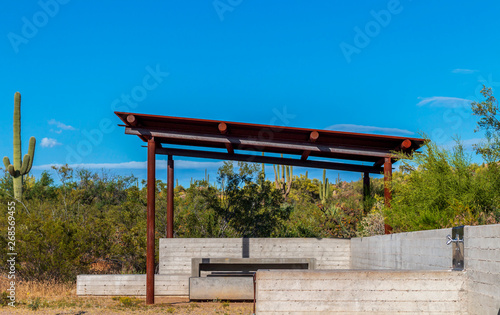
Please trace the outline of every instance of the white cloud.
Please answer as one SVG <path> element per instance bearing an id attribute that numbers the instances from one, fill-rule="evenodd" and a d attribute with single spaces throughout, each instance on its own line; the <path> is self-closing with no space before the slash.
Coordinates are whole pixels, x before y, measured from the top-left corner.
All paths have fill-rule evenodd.
<path id="1" fill-rule="evenodd" d="M 460 68 L 452 70 L 452 73 L 461 74 L 471 74 L 477 72 L 477 70 L 467 69 L 461 69 Z"/>
<path id="2" fill-rule="evenodd" d="M 48 121 L 49 126 L 50 125 L 57 125 L 55 126 L 61 130 L 57 131 L 54 131 L 57 133 L 61 133 L 62 130 L 75 130 L 75 128 L 69 125 L 67 125 L 61 122 L 54 120 L 56 119 L 52 119 Z"/>
<path id="3" fill-rule="evenodd" d="M 451 97 L 436 96 L 432 97 L 426 97 L 428 98 L 418 97 L 422 100 L 417 103 L 417 106 L 425 106 L 427 105 L 431 107 L 438 107 L 453 108 L 470 107 L 471 100 L 461 98 Z"/>
<path id="4" fill-rule="evenodd" d="M 460 142 L 465 150 L 472 150 L 474 149 L 473 145 L 475 144 L 479 144 L 486 141 L 486 138 L 472 138 L 470 139 L 460 140 Z M 455 140 L 452 140 L 442 145 L 442 147 L 447 148 L 445 149 L 450 149 L 456 146 L 456 144 L 457 144 Z"/>
<path id="5" fill-rule="evenodd" d="M 350 124 L 335 124 L 337 125 L 332 125 L 324 129 L 329 130 L 340 131 L 360 133 L 369 133 L 386 134 L 390 134 L 411 135 L 415 133 L 408 130 L 393 128 L 386 128 L 382 127 L 370 126 Z"/>
<path id="6" fill-rule="evenodd" d="M 98 169 L 147 169 L 147 162 L 129 161 L 131 162 L 113 163 L 88 163 L 72 164 L 68 167 L 75 168 Z M 222 162 L 202 162 L 182 160 L 174 160 L 174 165 L 175 169 L 216 169 L 222 166 Z M 52 166 L 60 167 L 63 164 L 47 164 L 43 165 L 33 166 L 33 169 L 40 170 L 50 170 Z M 156 160 L 156 169 L 167 169 L 167 160 Z"/>
<path id="7" fill-rule="evenodd" d="M 58 145 L 62 145 L 56 139 L 48 138 L 43 138 L 41 141 L 41 147 L 47 148 L 51 148 Z"/>

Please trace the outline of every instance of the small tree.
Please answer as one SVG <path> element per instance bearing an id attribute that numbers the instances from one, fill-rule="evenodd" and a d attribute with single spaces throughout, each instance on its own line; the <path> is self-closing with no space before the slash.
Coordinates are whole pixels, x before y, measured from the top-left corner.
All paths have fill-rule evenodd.
<path id="1" fill-rule="evenodd" d="M 486 142 L 474 146 L 478 154 L 481 154 L 488 163 L 492 162 L 496 162 L 500 160 L 500 121 L 498 103 L 492 93 L 492 89 L 483 85 L 481 92 L 485 100 L 478 102 L 472 102 L 471 105 L 473 112 L 473 114 L 480 117 L 477 128 L 476 127 L 475 132 L 482 130 L 484 130 L 486 134 Z"/>
<path id="2" fill-rule="evenodd" d="M 285 221 L 289 218 L 291 210 L 291 206 L 283 204 L 284 198 L 280 190 L 276 189 L 270 181 L 265 180 L 257 165 L 242 162 L 238 162 L 238 173 L 234 169 L 233 163 L 225 162 L 218 172 L 218 183 L 222 186 L 222 191 L 221 195 L 214 198 L 213 193 L 207 197 L 212 197 L 209 203 L 211 208 L 214 209 L 218 216 L 233 229 L 238 237 L 268 237 L 277 236 L 284 225 Z"/>

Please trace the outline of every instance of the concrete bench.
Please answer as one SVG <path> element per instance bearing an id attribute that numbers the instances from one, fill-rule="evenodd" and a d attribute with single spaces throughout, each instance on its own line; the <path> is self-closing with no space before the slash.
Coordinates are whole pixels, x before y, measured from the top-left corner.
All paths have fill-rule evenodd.
<path id="1" fill-rule="evenodd" d="M 258 269 L 274 269 L 287 270 L 292 269 L 315 270 L 316 259 L 312 258 L 192 258 L 192 276 L 189 282 L 189 295 L 191 300 L 211 300 L 215 299 L 224 300 L 254 300 L 254 289 L 253 276 Z M 202 271 L 213 272 L 205 276 L 201 276 Z"/>

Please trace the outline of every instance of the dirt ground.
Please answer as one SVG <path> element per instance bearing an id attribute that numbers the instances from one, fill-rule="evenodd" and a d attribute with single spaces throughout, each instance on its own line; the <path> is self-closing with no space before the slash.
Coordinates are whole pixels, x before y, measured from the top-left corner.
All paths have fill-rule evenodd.
<path id="1" fill-rule="evenodd" d="M 230 315 L 235 314 L 247 315 L 253 313 L 253 303 L 247 302 L 214 301 L 208 302 L 190 302 L 188 297 L 156 297 L 154 306 L 145 306 L 145 297 L 76 297 L 76 285 L 67 285 L 44 283 L 29 282 L 16 284 L 16 306 L 0 306 L 0 314 L 47 314 L 74 315 L 107 314 L 212 314 Z M 0 277 L 0 293 L 7 292 L 7 283 L 4 278 Z M 5 304 L 6 300 L 0 295 L 0 302 Z"/>
<path id="2" fill-rule="evenodd" d="M 118 314 L 191 314 L 195 315 L 200 314 L 253 314 L 253 303 L 234 302 L 189 302 L 189 298 L 182 298 L 156 297 L 155 306 L 145 306 L 145 298 L 121 297 L 91 297 L 58 300 L 43 300 L 37 308 L 30 304 L 22 304 L 15 307 L 6 306 L 0 307 L 0 314 L 49 314 L 53 315 L 58 314 L 63 315 Z"/>

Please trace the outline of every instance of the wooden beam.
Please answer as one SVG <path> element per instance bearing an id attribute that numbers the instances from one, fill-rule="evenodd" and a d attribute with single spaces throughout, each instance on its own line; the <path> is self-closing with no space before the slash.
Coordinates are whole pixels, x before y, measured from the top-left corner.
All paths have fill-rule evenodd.
<path id="1" fill-rule="evenodd" d="M 126 121 L 127 119 L 127 124 L 128 122 L 131 126 L 135 126 L 134 127 L 138 125 L 137 122 L 137 120 L 135 116 L 131 114 L 129 116 L 128 114 Z"/>
<path id="2" fill-rule="evenodd" d="M 227 124 L 223 122 L 221 122 L 220 124 L 219 122 L 218 128 L 221 134 L 226 134 L 227 132 Z"/>
<path id="3" fill-rule="evenodd" d="M 405 139 L 400 145 L 399 149 L 401 150 L 405 150 L 410 148 L 412 144 L 411 140 L 407 139 Z M 398 149 L 397 151 L 399 151 Z"/>
<path id="4" fill-rule="evenodd" d="M 312 144 L 313 143 L 319 138 L 319 134 L 317 131 L 313 131 L 310 133 L 309 140 Z M 303 151 L 301 158 L 302 161 L 306 161 L 309 156 L 311 152 L 310 150 L 305 150 L 307 151 Z"/>
<path id="5" fill-rule="evenodd" d="M 222 122 L 220 124 L 219 122 L 218 128 L 221 134 L 225 135 L 228 134 L 228 128 L 226 123 Z M 232 143 L 225 143 L 225 147 L 226 147 L 228 153 L 233 154 L 234 154 L 234 149 Z"/>
<path id="6" fill-rule="evenodd" d="M 147 168 L 147 240 L 146 275 L 146 304 L 154 304 L 154 292 L 155 252 L 155 181 L 156 145 L 154 138 L 148 139 Z"/>
<path id="7" fill-rule="evenodd" d="M 157 131 L 133 127 L 126 127 L 125 134 L 140 135 L 158 138 L 159 141 L 164 140 L 184 140 L 218 144 L 232 144 L 234 149 L 247 150 L 250 148 L 260 148 L 264 147 L 278 149 L 296 150 L 298 155 L 305 151 L 341 154 L 366 156 L 373 157 L 386 157 L 389 152 L 380 150 L 369 150 L 361 148 L 350 148 L 331 145 L 321 145 L 307 142 L 299 143 L 293 143 L 282 141 L 274 141 L 243 138 L 220 135 L 212 135 L 206 134 L 202 135 L 176 132 L 162 131 Z"/>
<path id="8" fill-rule="evenodd" d="M 170 148 L 159 148 L 156 150 L 156 154 L 194 157 L 224 160 L 244 161 L 245 162 L 275 164 L 325 169 L 329 169 L 360 172 L 366 172 L 374 174 L 381 174 L 384 170 L 380 167 L 376 168 L 376 167 L 360 165 L 340 163 L 335 162 L 315 161 L 310 160 L 304 161 L 297 159 L 264 156 L 237 154 L 230 154 L 222 152 L 205 151 Z"/>
<path id="9" fill-rule="evenodd" d="M 319 133 L 316 131 L 312 131 L 310 134 L 310 142 L 314 142 L 312 143 L 316 142 L 316 141 L 319 137 Z"/>
<path id="10" fill-rule="evenodd" d="M 226 149 L 229 154 L 234 154 L 234 150 L 232 145 L 230 144 L 225 144 Z"/>
<path id="11" fill-rule="evenodd" d="M 304 150 L 301 156 L 301 160 L 303 161 L 306 161 L 309 156 L 311 152 L 310 150 L 306 150 L 305 152 Z"/>
<path id="12" fill-rule="evenodd" d="M 399 151 L 404 151 L 408 149 L 412 146 L 412 144 L 411 140 L 407 139 L 405 139 L 399 146 L 394 149 L 394 151 L 398 152 Z M 373 165 L 376 167 L 383 165 L 385 162 L 385 157 L 380 159 Z"/>
<path id="13" fill-rule="evenodd" d="M 127 116 L 126 120 L 128 124 L 134 127 L 138 127 L 138 121 L 135 115 L 130 114 L 130 115 Z M 139 136 L 142 141 L 147 142 L 149 138 L 148 138 L 144 136 Z"/>

